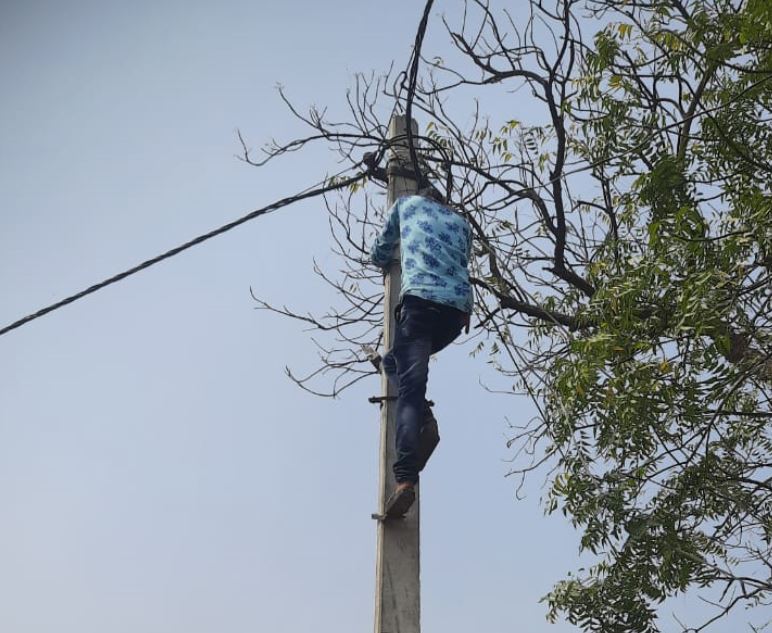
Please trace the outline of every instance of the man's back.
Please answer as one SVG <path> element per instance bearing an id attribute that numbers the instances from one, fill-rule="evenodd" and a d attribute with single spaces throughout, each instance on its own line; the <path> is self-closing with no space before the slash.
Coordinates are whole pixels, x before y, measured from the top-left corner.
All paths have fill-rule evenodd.
<path id="1" fill-rule="evenodd" d="M 408 294 L 453 307 L 468 314 L 472 308 L 472 295 L 469 281 L 468 264 L 471 253 L 471 231 L 467 222 L 462 216 L 439 202 L 419 196 L 407 196 L 397 200 L 388 213 L 384 229 L 375 241 L 371 253 L 372 262 L 382 267 L 387 266 L 393 255 L 396 245 L 400 242 L 402 273 L 402 295 Z"/>

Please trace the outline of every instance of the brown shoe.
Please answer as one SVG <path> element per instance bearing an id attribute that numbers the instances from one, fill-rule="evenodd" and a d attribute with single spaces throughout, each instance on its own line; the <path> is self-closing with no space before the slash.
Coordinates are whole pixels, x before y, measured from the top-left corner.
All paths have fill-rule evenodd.
<path id="1" fill-rule="evenodd" d="M 397 486 L 394 492 L 388 500 L 386 504 L 386 508 L 385 513 L 387 517 L 394 518 L 399 518 L 404 517 L 416 499 L 415 487 L 412 482 L 400 482 Z"/>

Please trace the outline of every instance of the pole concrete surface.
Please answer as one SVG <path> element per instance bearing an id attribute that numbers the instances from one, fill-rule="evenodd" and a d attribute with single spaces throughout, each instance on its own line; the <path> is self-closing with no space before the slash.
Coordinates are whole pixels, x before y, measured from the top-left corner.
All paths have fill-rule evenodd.
<path id="1" fill-rule="evenodd" d="M 388 519 L 378 521 L 377 536 L 375 623 L 375 633 L 420 633 L 420 506 L 417 486 L 415 502 L 404 519 Z M 397 485 L 391 468 L 396 458 L 395 438 L 396 434 L 396 392 L 382 372 L 382 393 L 384 397 L 381 412 L 379 512 L 385 515 L 385 503 Z M 406 116 L 396 115 L 390 120 L 389 137 L 392 141 L 401 139 L 405 142 L 392 147 L 387 168 L 388 180 L 388 207 L 400 196 L 417 192 L 417 181 L 403 176 L 406 169 L 411 171 L 406 132 Z M 384 317 L 384 351 L 391 348 L 395 324 L 394 311 L 399 300 L 401 274 L 398 251 L 385 275 Z M 412 120 L 412 132 L 417 135 L 417 124 Z"/>

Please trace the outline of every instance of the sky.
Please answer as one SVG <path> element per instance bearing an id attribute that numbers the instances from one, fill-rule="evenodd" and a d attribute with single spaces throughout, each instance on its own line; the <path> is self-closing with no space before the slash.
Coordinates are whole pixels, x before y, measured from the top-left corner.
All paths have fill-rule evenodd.
<path id="1" fill-rule="evenodd" d="M 373 621 L 378 449 L 378 409 L 366 401 L 381 388 L 375 377 L 335 400 L 316 398 L 298 389 L 284 374 L 285 365 L 300 370 L 314 367 L 315 350 L 302 326 L 256 309 L 249 290 L 282 305 L 322 309 L 335 299 L 312 275 L 313 260 L 332 262 L 324 206 L 312 200 L 269 215 L 0 337 L 0 630 L 11 633 L 323 633 L 369 630 Z M 333 155 L 319 151 L 297 154 L 259 171 L 238 161 L 237 127 L 254 145 L 303 132 L 276 94 L 278 82 L 298 104 L 327 106 L 344 118 L 344 97 L 355 73 L 406 65 L 422 2 L 201 1 L 1 1 L 0 19 L 0 326 L 10 322 L 223 223 L 309 185 L 337 169 Z M 539 505 L 541 478 L 533 479 L 522 502 L 516 499 L 507 440 L 510 426 L 535 415 L 526 399 L 492 396 L 482 387 L 491 376 L 462 340 L 432 363 L 429 396 L 436 401 L 443 440 L 422 479 L 422 630 L 427 633 L 573 632 L 568 623 L 547 624 L 541 597 L 578 562 L 578 536 L 561 516 L 545 517 Z M 435 15 L 457 12 L 460 2 L 439 2 Z"/>

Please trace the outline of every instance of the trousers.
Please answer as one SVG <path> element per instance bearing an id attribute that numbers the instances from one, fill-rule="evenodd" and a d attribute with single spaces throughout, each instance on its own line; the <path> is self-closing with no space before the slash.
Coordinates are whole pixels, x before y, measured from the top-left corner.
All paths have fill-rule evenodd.
<path id="1" fill-rule="evenodd" d="M 458 309 L 408 294 L 404 296 L 396 311 L 396 325 L 392 349 L 383 357 L 383 368 L 388 378 L 397 389 L 398 393 L 396 412 L 396 460 L 392 467 L 397 482 L 418 482 L 417 464 L 420 432 L 425 419 L 424 411 L 430 356 L 440 351 L 457 338 L 461 331 L 467 315 Z"/>

